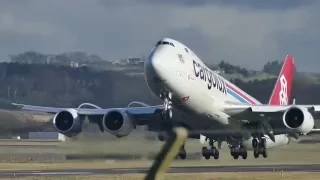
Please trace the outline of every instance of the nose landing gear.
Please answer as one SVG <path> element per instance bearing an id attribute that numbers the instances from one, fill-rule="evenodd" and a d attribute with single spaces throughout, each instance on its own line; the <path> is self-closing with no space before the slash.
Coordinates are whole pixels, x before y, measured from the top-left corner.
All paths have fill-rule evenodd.
<path id="1" fill-rule="evenodd" d="M 172 94 L 169 92 L 162 92 L 160 93 L 160 97 L 163 101 L 164 99 L 164 109 L 162 113 L 162 116 L 163 118 L 169 120 L 167 119 L 172 119 L 173 114 L 172 111 L 173 107 L 172 106 Z"/>

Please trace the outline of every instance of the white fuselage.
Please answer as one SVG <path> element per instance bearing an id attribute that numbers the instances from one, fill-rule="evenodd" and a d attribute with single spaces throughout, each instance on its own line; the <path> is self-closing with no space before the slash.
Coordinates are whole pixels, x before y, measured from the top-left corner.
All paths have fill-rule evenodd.
<path id="1" fill-rule="evenodd" d="M 229 103 L 242 104 L 261 104 L 259 101 L 252 97 L 230 82 L 211 70 L 201 61 L 199 57 L 186 46 L 175 40 L 168 38 L 164 38 L 154 47 L 145 62 L 145 75 L 147 83 L 150 88 L 155 95 L 160 96 L 161 91 L 166 90 L 172 93 L 173 106 L 187 114 L 189 118 L 183 119 L 189 126 L 196 130 L 206 130 L 221 131 L 240 132 L 250 144 L 247 148 L 251 148 L 251 136 L 250 132 L 245 131 L 240 127 L 240 122 L 229 118 L 230 116 L 224 112 L 225 105 Z M 277 138 L 283 137 L 278 136 Z"/>

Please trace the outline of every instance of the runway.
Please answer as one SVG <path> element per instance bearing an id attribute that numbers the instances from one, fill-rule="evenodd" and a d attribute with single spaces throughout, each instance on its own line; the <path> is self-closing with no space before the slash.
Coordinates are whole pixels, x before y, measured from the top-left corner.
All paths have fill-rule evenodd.
<path id="1" fill-rule="evenodd" d="M 197 173 L 220 172 L 269 172 L 280 171 L 282 170 L 286 172 L 302 171 L 303 172 L 320 172 L 320 164 L 316 164 L 312 165 L 263 165 L 257 166 L 259 165 L 253 166 L 205 166 L 183 167 L 173 167 L 169 168 L 168 173 Z M 55 176 L 78 175 L 108 175 L 123 174 L 142 173 L 146 174 L 149 168 L 113 168 L 109 169 L 86 169 L 52 170 L 0 170 L 0 178 L 16 177 L 35 176 Z"/>

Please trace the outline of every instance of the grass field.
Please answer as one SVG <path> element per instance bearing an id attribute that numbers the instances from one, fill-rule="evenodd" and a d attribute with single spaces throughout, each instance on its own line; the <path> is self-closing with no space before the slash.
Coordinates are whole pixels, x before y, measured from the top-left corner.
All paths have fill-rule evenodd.
<path id="1" fill-rule="evenodd" d="M 61 169 L 96 168 L 148 167 L 152 164 L 152 160 L 148 160 L 144 157 L 148 155 L 156 155 L 163 143 L 156 141 L 136 140 L 126 139 L 128 140 L 116 141 L 94 141 L 90 142 L 86 141 L 73 142 L 62 144 L 56 144 L 56 147 L 51 147 L 52 143 L 48 143 L 49 147 L 45 148 L 45 144 L 40 148 L 36 146 L 17 147 L 13 146 L 8 147 L 4 146 L 0 148 L 0 155 L 3 153 L 53 153 L 65 153 L 85 155 L 104 155 L 109 158 L 106 160 L 69 160 L 61 162 L 43 163 L 35 163 L 31 162 L 25 163 L 0 163 L 0 169 Z M 265 159 L 261 158 L 257 159 L 253 158 L 253 154 L 250 150 L 247 161 L 242 159 L 234 160 L 230 155 L 227 147 L 223 147 L 220 153 L 220 160 L 206 160 L 201 157 L 200 153 L 201 145 L 195 141 L 188 141 L 186 145 L 187 152 L 190 154 L 198 153 L 195 158 L 187 160 L 175 160 L 171 166 L 210 166 L 233 165 L 256 165 L 279 164 L 320 164 L 320 144 L 293 144 L 284 146 L 269 150 L 269 157 Z M 130 159 L 130 156 L 137 156 L 140 155 L 141 157 L 137 159 Z M 119 160 L 121 156 L 128 156 L 127 160 Z"/>
<path id="2" fill-rule="evenodd" d="M 153 161 L 144 159 L 134 160 L 118 160 L 116 156 L 137 155 L 145 156 L 148 154 L 156 154 L 164 143 L 157 141 L 149 141 L 141 139 L 131 138 L 127 138 L 120 141 L 111 140 L 105 141 L 98 140 L 92 141 L 80 141 L 63 143 L 51 142 L 30 142 L 17 141 L 13 142 L 9 141 L 0 141 L 0 146 L 9 144 L 13 146 L 1 146 L 0 153 L 29 153 L 33 152 L 42 153 L 50 152 L 78 154 L 107 154 L 114 157 L 107 160 L 68 160 L 64 162 L 54 163 L 0 163 L 0 170 L 42 170 L 65 169 L 89 169 L 147 167 L 150 167 Z M 320 144 L 291 144 L 269 150 L 269 158 L 265 159 L 264 158 L 254 159 L 251 151 L 249 151 L 249 155 L 247 160 L 234 160 L 230 155 L 227 147 L 223 147 L 221 151 L 219 160 L 205 160 L 199 155 L 197 160 L 175 160 L 170 166 L 217 166 L 240 165 L 253 165 L 276 164 L 320 164 Z M 284 172 L 282 177 L 279 168 L 273 172 L 253 173 L 222 173 L 218 172 L 212 173 L 164 174 L 163 180 L 195 180 L 199 179 L 218 180 L 238 180 L 242 179 L 251 180 L 265 180 L 270 179 L 275 180 L 280 179 L 291 180 L 295 179 L 314 180 L 320 178 L 320 173 L 292 172 Z M 75 179 L 80 180 L 88 179 L 93 180 L 108 179 L 117 180 L 128 179 L 137 180 L 143 179 L 144 174 L 127 174 L 125 175 L 113 175 L 73 176 L 58 176 L 32 177 L 14 178 L 17 179 L 36 180 L 44 179 L 48 180 L 53 179 Z M 201 145 L 196 141 L 188 140 L 186 147 L 189 154 L 200 153 Z M 20 145 L 26 145 L 23 147 Z"/>
<path id="3" fill-rule="evenodd" d="M 0 154 L 11 153 L 23 154 L 32 153 L 52 153 L 69 154 L 92 155 L 105 155 L 111 159 L 115 159 L 122 156 L 131 157 L 137 156 L 142 158 L 139 159 L 145 159 L 148 157 L 156 155 L 163 145 L 163 142 L 146 140 L 140 137 L 130 137 L 119 140 L 92 140 L 86 141 L 64 142 L 66 143 L 47 141 L 49 142 L 41 141 L 24 141 L 22 140 L 18 141 L 0 140 Z M 292 163 L 299 162 L 320 163 L 320 158 L 319 154 L 320 150 L 320 144 L 300 144 L 294 143 L 292 144 L 283 146 L 272 149 L 269 150 L 269 157 L 266 161 L 275 162 L 280 162 L 280 160 Z M 202 145 L 196 140 L 188 140 L 186 143 L 186 149 L 189 155 L 198 153 L 195 159 L 201 159 L 200 153 Z M 228 147 L 227 148 L 225 143 L 221 150 L 219 163 L 236 162 L 230 155 Z M 248 151 L 249 154 L 247 162 L 254 160 L 254 162 L 260 161 L 260 159 L 255 159 L 253 158 L 252 151 Z M 302 153 L 305 156 L 301 156 Z M 262 159 L 264 162 L 266 159 Z"/>

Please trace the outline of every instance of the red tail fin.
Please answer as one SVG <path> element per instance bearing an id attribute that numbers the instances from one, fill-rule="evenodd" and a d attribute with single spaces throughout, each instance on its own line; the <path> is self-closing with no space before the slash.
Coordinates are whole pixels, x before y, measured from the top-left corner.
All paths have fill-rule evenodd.
<path id="1" fill-rule="evenodd" d="M 269 105 L 288 105 L 289 101 L 290 97 L 291 99 L 292 83 L 294 71 L 294 57 L 290 55 L 287 55 L 284 62 L 281 70 L 275 85 L 273 91 L 269 100 Z"/>

